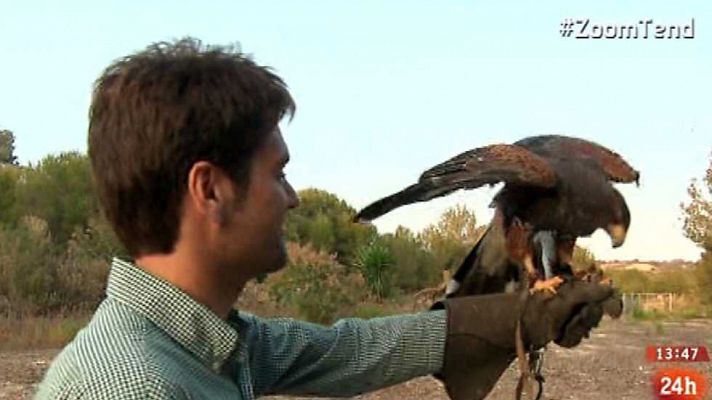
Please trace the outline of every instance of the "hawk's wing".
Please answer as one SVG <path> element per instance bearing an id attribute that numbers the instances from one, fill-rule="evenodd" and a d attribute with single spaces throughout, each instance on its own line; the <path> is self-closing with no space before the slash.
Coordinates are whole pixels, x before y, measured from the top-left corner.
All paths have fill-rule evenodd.
<path id="1" fill-rule="evenodd" d="M 372 220 L 398 207 L 412 203 L 425 201 L 448 194 L 459 189 L 473 189 L 488 184 L 495 184 L 501 182 L 547 188 L 555 186 L 557 178 L 554 172 L 545 159 L 520 146 L 503 144 L 496 144 L 467 151 L 424 172 L 417 183 L 406 188 L 401 191 L 377 201 L 361 210 L 356 217 L 357 220 Z"/>
<path id="2" fill-rule="evenodd" d="M 570 158 L 581 159 L 589 159 L 598 165 L 606 175 L 608 179 L 614 182 L 625 183 L 635 182 L 638 183 L 640 176 L 639 172 L 630 165 L 617 153 L 605 147 L 590 141 L 578 138 L 556 135 L 544 135 L 529 137 L 521 140 L 514 143 L 544 157 Z"/>

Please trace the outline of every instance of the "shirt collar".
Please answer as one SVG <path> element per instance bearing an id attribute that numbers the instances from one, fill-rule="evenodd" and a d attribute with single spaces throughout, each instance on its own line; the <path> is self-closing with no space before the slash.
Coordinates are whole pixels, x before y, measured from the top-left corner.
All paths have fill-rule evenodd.
<path id="1" fill-rule="evenodd" d="M 172 284 L 147 272 L 131 263 L 114 257 L 109 275 L 106 292 L 108 298 L 113 298 L 146 317 L 182 346 L 195 356 L 209 368 L 219 373 L 224 363 L 238 345 L 239 335 L 235 328 L 206 307 Z"/>

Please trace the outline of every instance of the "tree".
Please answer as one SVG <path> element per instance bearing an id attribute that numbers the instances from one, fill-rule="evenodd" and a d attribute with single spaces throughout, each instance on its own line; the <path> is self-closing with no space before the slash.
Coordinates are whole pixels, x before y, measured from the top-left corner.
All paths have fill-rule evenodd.
<path id="1" fill-rule="evenodd" d="M 710 164 L 707 169 L 703 180 L 705 188 L 700 186 L 694 178 L 688 187 L 688 193 L 690 200 L 690 204 L 680 204 L 685 215 L 683 228 L 685 235 L 698 245 L 705 251 L 712 251 L 712 152 L 710 155 Z"/>
<path id="2" fill-rule="evenodd" d="M 14 225 L 17 221 L 18 217 L 16 207 L 17 209 L 17 188 L 20 183 L 21 168 L 11 165 L 4 165 L 0 164 L 0 225 Z"/>
<path id="3" fill-rule="evenodd" d="M 371 236 L 375 234 L 375 228 L 352 222 L 356 211 L 344 201 L 340 199 L 335 195 L 319 189 L 311 188 L 299 191 L 300 206 L 290 212 L 287 218 L 287 239 L 302 244 L 300 245 L 312 244 L 317 250 L 335 254 L 340 263 L 349 263 L 355 255 L 358 248 L 366 244 Z"/>
<path id="4" fill-rule="evenodd" d="M 478 227 L 475 213 L 469 210 L 464 206 L 458 205 L 445 211 L 437 224 L 430 225 L 421 232 L 419 239 L 423 242 L 427 249 L 431 251 L 441 269 L 450 269 L 457 268 L 484 231 L 485 227 Z"/>
<path id="5" fill-rule="evenodd" d="M 18 166 L 17 158 L 15 154 L 15 137 L 13 132 L 9 130 L 0 130 L 0 164 L 8 164 Z"/>
<path id="6" fill-rule="evenodd" d="M 698 291 L 703 302 L 712 306 L 712 152 L 710 155 L 710 163 L 706 171 L 703 181 L 705 188 L 698 185 L 697 181 L 693 179 L 688 188 L 688 194 L 690 198 L 689 204 L 680 204 L 684 215 L 684 223 L 683 228 L 685 235 L 700 247 L 703 251 L 702 257 L 698 263 L 695 271 L 698 283 Z"/>
<path id="7" fill-rule="evenodd" d="M 94 189 L 88 157 L 77 152 L 67 152 L 56 155 L 50 155 L 41 160 L 37 165 L 23 169 L 23 184 L 18 187 L 17 200 L 19 215 L 34 215 L 46 220 L 54 242 L 61 245 L 66 244 L 77 226 L 86 227 L 90 217 L 98 215 L 99 211 L 98 201 Z"/>
<path id="8" fill-rule="evenodd" d="M 707 250 L 702 256 L 695 269 L 695 276 L 697 283 L 697 291 L 702 302 L 708 305 L 712 305 L 712 251 Z"/>

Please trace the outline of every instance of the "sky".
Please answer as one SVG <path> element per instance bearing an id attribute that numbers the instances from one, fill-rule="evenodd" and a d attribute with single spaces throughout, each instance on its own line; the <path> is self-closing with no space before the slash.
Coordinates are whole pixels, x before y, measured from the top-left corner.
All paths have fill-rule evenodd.
<path id="1" fill-rule="evenodd" d="M 705 1 L 486 1 L 361 1 L 357 2 L 229 1 L 14 1 L 0 0 L 0 128 L 16 132 L 16 153 L 22 163 L 37 162 L 47 155 L 72 150 L 86 151 L 87 114 L 93 82 L 110 62 L 154 43 L 192 35 L 208 44 L 237 44 L 260 64 L 271 66 L 286 82 L 298 105 L 294 120 L 281 126 L 292 156 L 286 173 L 296 189 L 315 187 L 334 193 L 357 209 L 415 182 L 422 171 L 463 151 L 494 143 L 510 143 L 527 136 L 554 133 L 595 140 L 623 155 L 641 174 L 641 185 L 618 185 L 631 208 L 632 222 L 625 245 L 614 250 L 602 231 L 579 241 L 602 259 L 698 259 L 701 250 L 683 236 L 681 206 L 691 179 L 703 175 L 712 151 L 712 78 L 712 3 Z M 475 211 L 480 223 L 487 223 L 493 212 L 487 206 L 496 189 L 481 188 L 398 209 L 374 221 L 380 232 L 392 232 L 399 224 L 417 231 L 436 221 L 446 209 L 460 203 Z M 694 18 L 694 38 L 654 39 L 654 26 L 690 25 Z M 616 25 L 637 25 L 639 38 L 575 39 L 605 31 L 614 36 Z M 560 31 L 573 21 L 573 34 L 565 38 Z M 649 35 L 644 39 L 642 30 L 648 20 Z"/>

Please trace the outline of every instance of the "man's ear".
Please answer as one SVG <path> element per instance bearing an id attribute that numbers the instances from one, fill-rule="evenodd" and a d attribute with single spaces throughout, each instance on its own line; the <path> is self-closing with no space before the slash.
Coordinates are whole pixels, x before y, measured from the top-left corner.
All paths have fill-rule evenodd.
<path id="1" fill-rule="evenodd" d="M 225 224 L 235 196 L 233 184 L 229 178 L 221 168 L 207 161 L 197 161 L 192 167 L 188 175 L 188 198 L 196 212 L 202 215 L 213 223 L 220 225 Z"/>

